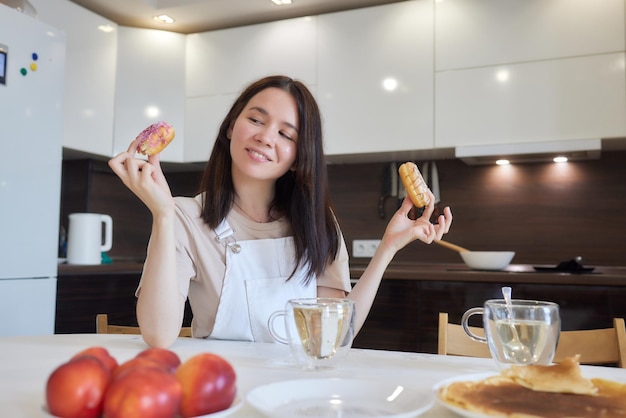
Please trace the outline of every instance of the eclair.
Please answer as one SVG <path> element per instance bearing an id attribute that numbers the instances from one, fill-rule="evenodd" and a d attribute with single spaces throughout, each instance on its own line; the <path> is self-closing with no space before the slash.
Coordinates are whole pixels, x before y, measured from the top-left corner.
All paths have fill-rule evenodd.
<path id="1" fill-rule="evenodd" d="M 428 188 L 416 164 L 412 162 L 406 162 L 399 166 L 398 171 L 402 182 L 406 190 L 408 195 L 415 206 L 419 208 L 426 206 L 430 203 L 430 197 L 428 193 Z"/>

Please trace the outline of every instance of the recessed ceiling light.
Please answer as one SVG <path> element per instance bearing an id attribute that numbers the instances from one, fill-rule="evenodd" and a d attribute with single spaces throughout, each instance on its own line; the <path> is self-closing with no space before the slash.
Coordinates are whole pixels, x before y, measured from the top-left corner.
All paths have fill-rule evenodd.
<path id="1" fill-rule="evenodd" d="M 157 21 L 162 23 L 169 24 L 173 23 L 176 21 L 171 17 L 167 15 L 163 14 L 162 15 L 154 16 L 153 19 Z"/>
<path id="2" fill-rule="evenodd" d="M 500 159 L 496 161 L 496 164 L 499 165 L 509 165 L 510 163 L 510 161 L 506 159 Z"/>
<path id="3" fill-rule="evenodd" d="M 554 157 L 553 160 L 556 163 L 568 162 L 568 158 L 564 156 L 556 156 L 558 157 Z"/>
<path id="4" fill-rule="evenodd" d="M 293 2 L 290 0 L 271 0 L 272 3 L 276 5 L 285 5 L 290 4 Z"/>
<path id="5" fill-rule="evenodd" d="M 98 29 L 103 32 L 108 33 L 112 32 L 115 28 L 111 25 L 108 24 L 98 25 Z"/>

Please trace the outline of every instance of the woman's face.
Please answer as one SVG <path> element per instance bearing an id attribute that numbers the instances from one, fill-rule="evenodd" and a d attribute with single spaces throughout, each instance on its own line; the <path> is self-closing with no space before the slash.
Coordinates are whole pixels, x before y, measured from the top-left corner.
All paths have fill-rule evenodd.
<path id="1" fill-rule="evenodd" d="M 233 162 L 233 175 L 248 177 L 258 180 L 277 180 L 295 164 L 298 135 L 298 115 L 296 101 L 290 94 L 278 88 L 267 88 L 251 98 L 229 131 L 230 149 Z"/>

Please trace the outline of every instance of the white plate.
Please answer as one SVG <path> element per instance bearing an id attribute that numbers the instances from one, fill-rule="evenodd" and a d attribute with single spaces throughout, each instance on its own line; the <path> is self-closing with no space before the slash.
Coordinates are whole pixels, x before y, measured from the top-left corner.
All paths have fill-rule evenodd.
<path id="1" fill-rule="evenodd" d="M 237 394 L 231 406 L 224 410 L 196 417 L 194 418 L 220 418 L 228 416 L 232 414 L 241 408 L 244 404 L 243 399 L 239 394 Z"/>
<path id="2" fill-rule="evenodd" d="M 255 388 L 248 393 L 246 399 L 252 406 L 269 417 L 274 418 L 322 417 L 336 417 L 349 418 L 356 417 L 413 418 L 431 408 L 434 400 L 431 393 L 390 383 L 368 380 L 331 378 L 329 379 L 306 379 L 277 382 Z"/>
<path id="3" fill-rule="evenodd" d="M 438 403 L 451 411 L 467 418 L 491 418 L 493 415 L 486 415 L 481 413 L 471 412 L 447 403 L 439 398 L 438 393 L 440 389 L 452 383 L 460 381 L 479 381 L 498 374 L 499 373 L 482 373 L 480 374 L 475 374 L 463 375 L 447 379 L 436 384 L 433 388 L 434 396 L 437 402 Z"/>
<path id="4" fill-rule="evenodd" d="M 240 395 L 237 395 L 234 400 L 231 406 L 224 410 L 217 412 L 205 415 L 199 416 L 193 418 L 220 418 L 225 417 L 235 412 L 241 408 L 244 404 L 243 399 Z M 43 412 L 43 416 L 47 418 L 59 418 L 54 416 L 49 413 L 46 404 L 42 408 Z"/>

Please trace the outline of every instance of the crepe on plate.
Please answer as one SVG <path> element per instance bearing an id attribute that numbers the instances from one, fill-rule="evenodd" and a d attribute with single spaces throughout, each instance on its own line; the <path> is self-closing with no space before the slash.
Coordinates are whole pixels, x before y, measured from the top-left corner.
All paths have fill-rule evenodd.
<path id="1" fill-rule="evenodd" d="M 626 384 L 619 383 L 603 379 L 587 379 L 582 376 L 579 364 L 579 355 L 564 360 L 558 364 L 547 366 L 534 365 L 526 366 L 511 366 L 500 374 L 477 381 L 457 381 L 440 388 L 438 394 L 439 399 L 449 405 L 466 411 L 491 417 L 514 418 L 613 418 L 626 417 Z"/>

